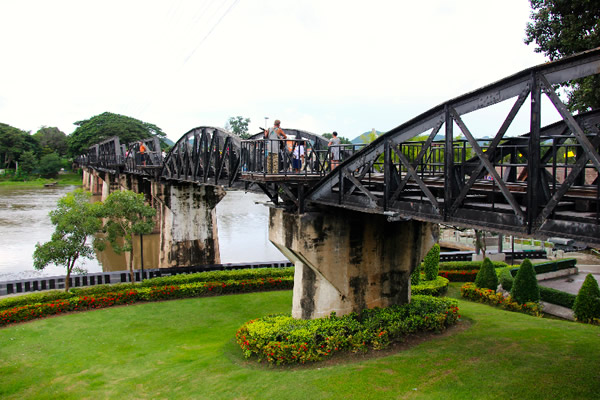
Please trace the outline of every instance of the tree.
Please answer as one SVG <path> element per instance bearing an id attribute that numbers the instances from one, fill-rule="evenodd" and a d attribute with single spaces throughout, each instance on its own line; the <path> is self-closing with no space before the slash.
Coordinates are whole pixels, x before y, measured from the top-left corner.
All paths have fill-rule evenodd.
<path id="1" fill-rule="evenodd" d="M 248 126 L 251 121 L 250 118 L 244 118 L 241 116 L 237 116 L 235 117 L 230 117 L 226 123 L 225 128 L 241 138 L 246 139 L 250 137 L 248 130 Z"/>
<path id="2" fill-rule="evenodd" d="M 437 278 L 439 270 L 440 247 L 438 243 L 435 243 L 429 251 L 425 257 L 424 261 L 424 265 L 425 279 L 429 281 L 434 280 Z"/>
<path id="3" fill-rule="evenodd" d="M 479 288 L 484 288 L 491 289 L 495 291 L 498 286 L 498 277 L 495 271 L 493 264 L 489 258 L 485 257 L 483 262 L 481 268 L 477 274 L 475 281 L 475 286 Z"/>
<path id="4" fill-rule="evenodd" d="M 47 148 L 51 150 L 50 152 L 55 152 L 61 156 L 66 155 L 68 147 L 66 134 L 55 127 L 50 127 L 42 126 L 33 136 L 38 142 L 41 148 L 43 149 Z"/>
<path id="5" fill-rule="evenodd" d="M 38 163 L 38 159 L 33 151 L 25 151 L 20 155 L 19 162 L 20 169 L 29 175 L 33 171 Z"/>
<path id="6" fill-rule="evenodd" d="M 511 295 L 520 305 L 528 302 L 538 302 L 540 298 L 539 288 L 534 268 L 530 260 L 526 258 L 521 264 L 513 283 L 511 291 Z"/>
<path id="7" fill-rule="evenodd" d="M 545 54 L 551 61 L 600 46 L 600 2 L 588 0 L 530 0 L 532 10 L 531 21 L 527 25 L 525 43 L 530 44 L 535 42 L 537 46 L 535 52 Z M 571 90 L 568 94 L 568 107 L 573 111 L 583 112 L 600 107 L 600 75 L 595 75 L 567 83 Z"/>
<path id="8" fill-rule="evenodd" d="M 39 162 L 39 167 L 38 169 L 40 174 L 44 177 L 55 177 L 58 173 L 62 167 L 62 162 L 58 154 L 54 153 L 50 153 L 42 156 Z"/>
<path id="9" fill-rule="evenodd" d="M 69 136 L 68 141 L 69 152 L 72 156 L 76 156 L 85 153 L 90 146 L 108 138 L 115 136 L 119 137 L 120 141 L 124 144 L 130 143 L 155 136 L 161 139 L 167 135 L 159 128 L 156 125 L 141 121 L 131 117 L 106 112 L 86 120 L 80 121 L 74 123 L 77 127 L 73 133 Z"/>
<path id="10" fill-rule="evenodd" d="M 585 279 L 578 293 L 573 306 L 574 315 L 578 321 L 589 323 L 594 321 L 594 319 L 600 319 L 600 289 L 597 282 L 592 274 L 588 274 Z"/>
<path id="11" fill-rule="evenodd" d="M 18 160 L 21 154 L 25 151 L 31 151 L 38 152 L 39 146 L 36 141 L 29 133 L 0 122 L 0 156 L 2 160 L 2 166 L 6 168 L 11 168 L 16 160 Z"/>
<path id="12" fill-rule="evenodd" d="M 106 235 L 106 239 L 99 240 L 96 246 L 99 250 L 103 250 L 106 240 L 110 243 L 114 251 L 118 254 L 125 252 L 129 252 L 129 261 L 128 266 L 131 278 L 131 282 L 134 282 L 133 263 L 133 241 L 134 235 L 148 234 L 152 232 L 154 225 L 153 217 L 156 215 L 156 210 L 150 206 L 145 204 L 143 194 L 137 194 L 131 191 L 118 191 L 110 194 L 104 202 L 102 208 L 102 215 L 105 220 L 102 230 Z"/>
<path id="13" fill-rule="evenodd" d="M 352 144 L 352 143 L 348 138 L 344 137 L 338 135 L 339 140 L 340 138 L 340 143 L 343 144 Z M 325 133 L 321 135 L 323 138 L 330 139 L 333 137 L 332 133 Z"/>
<path id="14" fill-rule="evenodd" d="M 50 212 L 50 219 L 55 228 L 50 241 L 43 244 L 37 244 L 33 255 L 35 269 L 41 270 L 52 263 L 66 268 L 65 290 L 69 291 L 69 279 L 72 271 L 84 271 L 75 264 L 81 258 L 94 259 L 93 240 L 89 240 L 101 227 L 99 204 L 90 203 L 90 194 L 81 190 L 77 190 L 66 195 L 58 201 L 57 209 Z"/>

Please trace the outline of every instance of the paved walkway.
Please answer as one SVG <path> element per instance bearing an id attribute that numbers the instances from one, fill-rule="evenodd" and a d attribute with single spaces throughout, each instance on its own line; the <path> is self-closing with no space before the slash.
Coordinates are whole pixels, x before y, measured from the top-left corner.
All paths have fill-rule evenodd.
<path id="1" fill-rule="evenodd" d="M 591 273 L 600 285 L 600 258 L 595 257 L 595 260 L 586 254 L 580 255 L 583 253 L 566 253 L 564 257 L 573 257 L 578 259 L 577 266 L 580 274 L 566 276 L 564 277 L 547 280 L 540 282 L 541 285 L 574 294 L 577 294 L 583 283 L 587 275 Z M 589 264 L 590 262 L 596 262 L 593 264 Z M 584 265 L 583 262 L 588 263 Z"/>

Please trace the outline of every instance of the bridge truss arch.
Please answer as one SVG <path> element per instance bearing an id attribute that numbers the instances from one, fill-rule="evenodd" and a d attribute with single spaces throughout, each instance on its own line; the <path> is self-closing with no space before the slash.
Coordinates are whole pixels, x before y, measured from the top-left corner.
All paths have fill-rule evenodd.
<path id="1" fill-rule="evenodd" d="M 597 113 L 573 116 L 567 109 L 553 87 L 564 82 L 599 73 L 600 69 L 600 47 L 568 58 L 527 69 L 509 77 L 441 104 L 380 136 L 371 144 L 349 158 L 314 186 L 305 196 L 308 203 L 338 207 L 388 215 L 389 219 L 413 218 L 419 220 L 543 238 L 550 236 L 569 237 L 592 244 L 600 244 L 600 156 L 598 152 L 600 138 Z M 496 135 L 491 139 L 476 139 L 463 118 L 467 114 L 508 100 L 514 102 L 507 116 L 496 124 Z M 529 133 L 518 138 L 504 136 L 519 111 L 529 99 Z M 542 93 L 547 96 L 563 120 L 559 123 L 543 129 L 540 122 Z M 426 135 L 426 140 L 418 142 L 409 140 L 420 135 Z M 464 136 L 464 140 L 455 140 L 457 132 Z M 444 140 L 435 140 L 441 134 Z"/>
<path id="2" fill-rule="evenodd" d="M 241 139 L 219 127 L 202 126 L 190 130 L 177 141 L 165 158 L 163 167 L 159 175 L 162 179 L 217 185 L 231 186 L 237 182 L 239 176 L 241 155 Z"/>

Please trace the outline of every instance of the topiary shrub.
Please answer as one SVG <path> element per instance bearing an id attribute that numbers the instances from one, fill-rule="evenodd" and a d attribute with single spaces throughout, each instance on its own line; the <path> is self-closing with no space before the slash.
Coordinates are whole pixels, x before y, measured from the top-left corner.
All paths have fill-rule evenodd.
<path id="1" fill-rule="evenodd" d="M 477 275 L 475 281 L 475 285 L 479 288 L 485 288 L 490 289 L 496 291 L 498 284 L 498 278 L 492 263 L 490 259 L 486 257 L 483 262 L 482 266 Z"/>
<path id="2" fill-rule="evenodd" d="M 524 259 L 514 280 L 511 295 L 520 305 L 528 302 L 538 302 L 540 298 L 540 294 L 536 275 L 532 264 L 529 259 Z"/>
<path id="3" fill-rule="evenodd" d="M 421 279 L 421 275 L 420 266 L 416 266 L 413 271 L 410 277 L 412 286 L 417 285 L 420 283 Z"/>
<path id="4" fill-rule="evenodd" d="M 594 319 L 600 319 L 600 289 L 597 282 L 591 274 L 588 274 L 585 279 L 583 284 L 579 291 L 574 303 L 573 308 L 574 314 L 577 321 L 585 322 L 587 323 L 594 322 Z"/>
<path id="5" fill-rule="evenodd" d="M 430 250 L 427 254 L 424 260 L 424 265 L 425 279 L 429 281 L 431 280 L 435 280 L 438 275 L 439 270 L 439 266 L 440 246 L 436 243 Z"/>
<path id="6" fill-rule="evenodd" d="M 500 285 L 501 283 L 503 289 L 509 292 L 511 291 L 514 280 L 510 271 L 510 268 L 503 268 L 500 273 L 498 278 L 499 280 Z"/>

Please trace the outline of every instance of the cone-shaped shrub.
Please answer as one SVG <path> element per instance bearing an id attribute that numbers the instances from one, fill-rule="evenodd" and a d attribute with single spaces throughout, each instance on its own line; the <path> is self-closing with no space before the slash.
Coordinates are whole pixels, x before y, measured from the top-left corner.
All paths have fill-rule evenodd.
<path id="1" fill-rule="evenodd" d="M 419 284 L 421 279 L 421 274 L 420 267 L 418 264 L 414 269 L 410 277 L 411 281 L 411 285 L 417 285 Z"/>
<path id="2" fill-rule="evenodd" d="M 538 302 L 540 298 L 539 288 L 535 272 L 532 264 L 529 259 L 525 259 L 522 263 L 514 280 L 511 292 L 511 295 L 515 301 L 521 304 L 529 302 Z"/>
<path id="3" fill-rule="evenodd" d="M 436 243 L 430 250 L 427 254 L 424 260 L 424 265 L 425 279 L 429 281 L 437 278 L 439 270 L 440 246 Z"/>
<path id="4" fill-rule="evenodd" d="M 585 279 L 583 284 L 579 291 L 574 303 L 573 309 L 575 317 L 578 321 L 585 322 L 592 322 L 594 317 L 600 319 L 600 289 L 597 282 L 591 274 L 588 274 Z"/>
<path id="5" fill-rule="evenodd" d="M 498 278 L 495 271 L 493 264 L 490 259 L 486 257 L 483 262 L 482 266 L 477 275 L 475 281 L 475 285 L 479 288 L 484 288 L 491 289 L 495 291 L 498 285 Z"/>

